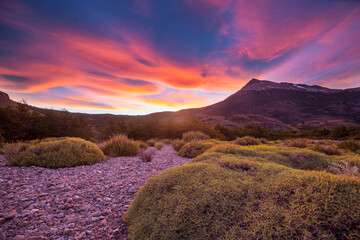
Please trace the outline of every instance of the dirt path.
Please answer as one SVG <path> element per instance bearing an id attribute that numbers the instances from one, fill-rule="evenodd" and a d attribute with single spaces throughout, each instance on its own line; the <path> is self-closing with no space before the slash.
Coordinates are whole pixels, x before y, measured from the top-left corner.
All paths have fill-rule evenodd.
<path id="1" fill-rule="evenodd" d="M 155 158 L 152 162 L 144 163 L 136 157 L 130 157 L 110 158 L 95 165 L 53 170 L 39 167 L 4 167 L 4 157 L 0 162 L 0 240 L 5 239 L 60 239 L 126 239 L 127 234 L 126 229 L 121 220 L 132 200 L 137 189 L 145 183 L 147 178 L 157 174 L 171 167 L 182 165 L 191 159 L 179 157 L 170 145 L 166 145 L 161 151 L 157 151 Z"/>

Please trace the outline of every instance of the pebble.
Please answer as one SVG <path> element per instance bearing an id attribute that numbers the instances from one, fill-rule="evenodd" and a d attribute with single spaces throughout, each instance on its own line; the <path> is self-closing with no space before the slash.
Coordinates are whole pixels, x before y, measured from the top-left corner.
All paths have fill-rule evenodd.
<path id="1" fill-rule="evenodd" d="M 0 239 L 15 239 L 19 240 L 26 239 L 56 239 L 60 240 L 77 239 L 127 239 L 127 228 L 122 219 L 137 191 L 146 181 L 148 177 L 156 175 L 169 168 L 187 163 L 191 159 L 179 157 L 170 145 L 167 145 L 159 151 L 156 151 L 154 159 L 150 162 L 144 163 L 137 157 L 128 157 L 108 158 L 104 161 L 93 165 L 59 169 L 49 169 L 37 167 L 11 167 L 5 166 L 5 158 L 0 155 L 0 195 L 2 199 L 0 203 Z"/>

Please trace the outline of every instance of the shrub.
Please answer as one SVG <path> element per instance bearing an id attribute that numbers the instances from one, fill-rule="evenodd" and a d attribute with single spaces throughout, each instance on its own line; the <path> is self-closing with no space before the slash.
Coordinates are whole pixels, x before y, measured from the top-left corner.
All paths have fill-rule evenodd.
<path id="1" fill-rule="evenodd" d="M 19 156 L 21 152 L 25 151 L 29 146 L 30 145 L 22 142 L 17 142 L 19 143 L 8 143 L 3 146 L 2 151 L 5 156 L 7 160 L 8 161 L 15 158 Z"/>
<path id="2" fill-rule="evenodd" d="M 337 149 L 333 147 L 329 146 L 325 146 L 317 144 L 316 146 L 315 144 L 314 151 L 315 151 L 324 153 L 328 155 L 341 155 L 340 151 Z"/>
<path id="3" fill-rule="evenodd" d="M 200 155 L 208 149 L 212 147 L 214 145 L 210 143 L 194 142 L 190 142 L 181 147 L 181 148 L 178 153 L 179 156 L 183 157 L 192 158 L 196 157 Z"/>
<path id="4" fill-rule="evenodd" d="M 128 156 L 135 156 L 138 154 L 139 150 L 139 146 L 137 142 L 133 140 L 127 138 L 126 136 L 122 135 L 117 135 L 108 140 L 108 141 L 104 142 L 104 145 L 103 150 L 105 154 L 111 156 L 111 157 Z"/>
<path id="5" fill-rule="evenodd" d="M 139 158 L 144 162 L 148 162 L 152 161 L 153 158 L 156 152 L 155 148 L 151 147 L 147 148 L 146 150 L 142 149 L 140 150 L 139 154 Z"/>
<path id="6" fill-rule="evenodd" d="M 209 136 L 205 134 L 200 131 L 191 131 L 184 133 L 182 139 L 186 142 L 191 142 L 205 140 L 210 138 Z"/>
<path id="7" fill-rule="evenodd" d="M 8 160 L 8 164 L 12 166 L 37 166 L 49 168 L 54 168 L 73 167 L 81 165 L 87 165 L 96 163 L 102 161 L 104 158 L 102 151 L 93 143 L 77 138 L 68 138 L 64 139 L 47 139 L 33 144 L 27 143 L 17 143 L 6 146 L 6 152 Z"/>
<path id="8" fill-rule="evenodd" d="M 337 146 L 340 148 L 354 152 L 358 151 L 360 149 L 360 145 L 354 141 L 345 141 L 341 143 Z"/>
<path id="9" fill-rule="evenodd" d="M 140 149 L 147 149 L 148 147 L 147 143 L 143 141 L 137 140 L 139 141 L 136 141 Z"/>
<path id="10" fill-rule="evenodd" d="M 5 139 L 0 133 L 0 147 L 5 143 Z"/>
<path id="11" fill-rule="evenodd" d="M 307 146 L 307 141 L 304 139 L 297 139 L 293 140 L 290 140 L 289 142 L 289 146 L 295 147 L 298 148 L 306 148 Z"/>
<path id="12" fill-rule="evenodd" d="M 154 143 L 156 144 L 154 145 L 156 149 L 160 150 L 166 145 L 162 142 L 156 142 L 158 143 Z"/>
<path id="13" fill-rule="evenodd" d="M 157 139 L 153 139 L 155 138 L 151 139 L 150 139 L 145 142 L 149 145 L 147 146 L 149 146 L 153 147 L 157 141 Z"/>
<path id="14" fill-rule="evenodd" d="M 174 139 L 176 140 L 172 140 L 171 143 L 171 144 L 176 151 L 178 152 L 182 147 L 183 146 L 185 145 L 185 141 L 180 139 Z"/>
<path id="15" fill-rule="evenodd" d="M 232 154 L 238 156 L 251 157 L 255 157 L 260 158 L 264 161 L 269 161 L 278 163 L 292 168 L 306 170 L 326 170 L 329 164 L 328 158 L 325 154 L 317 153 L 306 149 L 302 150 L 298 149 L 283 149 L 271 146 L 264 145 L 252 146 L 240 146 L 233 144 L 224 144 L 215 146 L 208 151 L 211 152 L 215 152 L 227 154 Z"/>
<path id="16" fill-rule="evenodd" d="M 253 145 L 258 145 L 262 143 L 265 143 L 266 142 L 265 139 L 253 138 L 255 137 L 247 136 L 243 136 L 245 137 L 237 138 L 234 143 L 238 145 L 244 145 L 242 146 Z"/>
<path id="17" fill-rule="evenodd" d="M 360 215 L 359 200 L 360 180 L 321 172 L 311 172 L 291 169 L 274 163 L 262 163 L 227 155 L 220 161 L 214 160 L 214 163 L 192 163 L 170 169 L 151 179 L 140 189 L 124 219 L 129 226 L 130 239 L 262 239 L 359 239 L 358 219 Z"/>

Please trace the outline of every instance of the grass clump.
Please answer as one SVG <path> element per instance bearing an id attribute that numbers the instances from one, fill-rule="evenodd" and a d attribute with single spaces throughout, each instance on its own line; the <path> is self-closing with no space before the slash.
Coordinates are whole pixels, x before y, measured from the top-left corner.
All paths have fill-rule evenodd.
<path id="1" fill-rule="evenodd" d="M 139 140 L 137 141 L 136 141 L 140 149 L 147 149 L 148 148 L 148 144 L 146 142 Z"/>
<path id="2" fill-rule="evenodd" d="M 180 139 L 175 139 L 173 140 L 172 140 L 170 144 L 172 145 L 174 149 L 178 152 L 186 143 L 184 140 Z"/>
<path id="3" fill-rule="evenodd" d="M 104 153 L 112 157 L 127 156 L 135 156 L 138 154 L 139 150 L 139 146 L 137 142 L 133 140 L 129 139 L 124 135 L 116 135 L 110 139 L 105 142 L 104 141 L 103 149 Z"/>
<path id="4" fill-rule="evenodd" d="M 141 149 L 139 153 L 139 158 L 144 162 L 148 162 L 152 161 L 153 157 L 155 156 L 156 150 L 154 147 L 150 147 L 146 149 Z"/>
<path id="5" fill-rule="evenodd" d="M 240 138 L 238 137 L 234 142 L 235 144 L 244 146 L 253 145 L 258 145 L 264 143 L 266 143 L 266 140 L 264 139 L 255 138 L 250 136 L 245 136 Z"/>
<path id="6" fill-rule="evenodd" d="M 160 150 L 166 145 L 162 142 L 158 142 L 156 143 L 155 143 L 154 147 L 158 150 Z"/>
<path id="7" fill-rule="evenodd" d="M 131 205 L 124 220 L 129 224 L 130 239 L 283 239 L 359 239 L 360 235 L 358 224 L 360 213 L 360 179 L 334 175 L 323 172 L 296 170 L 271 162 L 263 162 L 239 156 L 206 152 L 209 158 L 199 162 L 194 162 L 170 169 L 148 181 L 140 190 Z"/>
<path id="8" fill-rule="evenodd" d="M 318 144 L 316 146 L 315 144 L 314 151 L 315 151 L 324 153 L 328 155 L 341 155 L 341 153 L 337 148 L 330 146 L 326 146 Z"/>
<path id="9" fill-rule="evenodd" d="M 307 146 L 307 140 L 305 139 L 296 139 L 288 141 L 288 145 L 293 147 L 300 148 L 306 148 Z"/>
<path id="10" fill-rule="evenodd" d="M 360 150 L 360 144 L 354 141 L 344 141 L 339 144 L 338 143 L 338 147 L 342 149 L 347 150 L 354 152 L 358 152 L 356 151 Z"/>
<path id="11" fill-rule="evenodd" d="M 147 146 L 153 147 L 155 147 L 153 146 L 157 143 L 157 139 L 153 138 L 148 140 L 145 142 L 149 145 Z"/>
<path id="12" fill-rule="evenodd" d="M 183 137 L 182 138 L 185 142 L 189 143 L 190 142 L 194 142 L 203 140 L 210 139 L 210 137 L 202 132 L 200 131 L 188 131 L 190 132 L 183 133 Z"/>
<path id="13" fill-rule="evenodd" d="M 190 158 L 194 158 L 200 155 L 213 146 L 213 144 L 212 143 L 198 142 L 190 142 L 181 147 L 181 148 L 178 153 L 179 156 L 184 157 Z"/>
<path id="14" fill-rule="evenodd" d="M 32 143 L 21 143 L 7 144 L 4 149 L 8 161 L 8 165 L 13 166 L 37 166 L 49 168 L 54 168 L 73 167 L 81 165 L 87 165 L 96 163 L 102 161 L 104 158 L 102 151 L 94 144 L 79 138 L 65 138 L 59 139 L 54 138 L 37 141 Z"/>

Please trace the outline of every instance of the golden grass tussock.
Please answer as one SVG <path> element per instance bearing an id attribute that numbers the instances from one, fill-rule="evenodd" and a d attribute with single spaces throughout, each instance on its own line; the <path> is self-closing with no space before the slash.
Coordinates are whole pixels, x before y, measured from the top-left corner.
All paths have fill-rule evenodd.
<path id="1" fill-rule="evenodd" d="M 214 144 L 205 142 L 189 142 L 182 146 L 178 153 L 179 156 L 184 157 L 190 158 L 194 158 L 200 155 L 213 146 L 214 146 Z"/>
<path id="2" fill-rule="evenodd" d="M 234 142 L 235 144 L 240 145 L 246 146 L 251 145 L 257 145 L 261 144 L 266 143 L 266 140 L 262 138 L 256 138 L 249 136 L 246 136 L 242 137 L 238 137 Z"/>
<path id="3" fill-rule="evenodd" d="M 104 154 L 96 145 L 92 143 L 79 138 L 50 138 L 52 139 L 37 140 L 24 143 L 19 143 L 7 144 L 4 147 L 4 152 L 8 161 L 7 164 L 11 166 L 37 166 L 49 168 L 54 168 L 73 167 L 81 165 L 87 165 L 96 163 L 104 160 Z"/>
<path id="4" fill-rule="evenodd" d="M 111 157 L 130 156 L 134 156 L 138 155 L 139 149 L 139 143 L 131 139 L 128 139 L 127 136 L 123 135 L 117 135 L 104 142 L 103 150 L 105 154 L 111 156 Z"/>
<path id="5" fill-rule="evenodd" d="M 170 142 L 170 143 L 177 152 L 187 143 L 183 140 L 181 139 L 175 139 Z"/>
<path id="6" fill-rule="evenodd" d="M 211 138 L 207 135 L 200 131 L 188 131 L 190 132 L 183 133 L 182 139 L 186 142 L 189 143 L 189 142 L 193 142 L 209 139 Z"/>
<path id="7" fill-rule="evenodd" d="M 161 142 L 156 142 L 154 146 L 157 150 L 161 150 L 165 145 L 164 143 L 160 141 Z"/>

